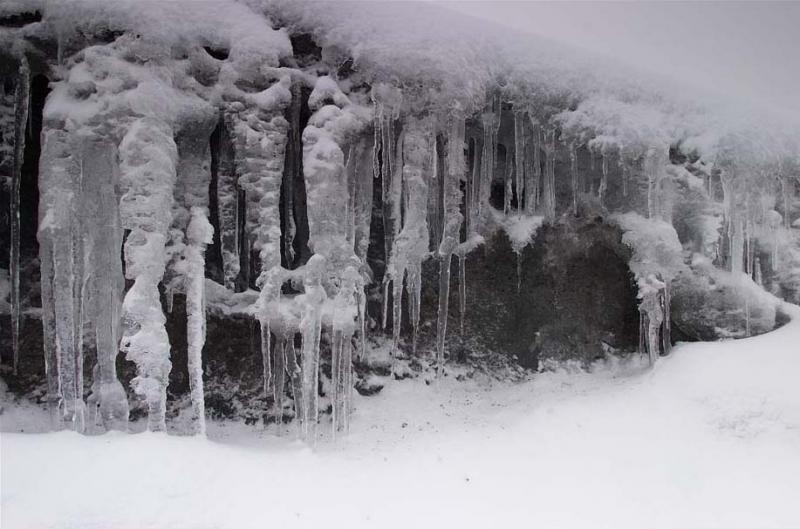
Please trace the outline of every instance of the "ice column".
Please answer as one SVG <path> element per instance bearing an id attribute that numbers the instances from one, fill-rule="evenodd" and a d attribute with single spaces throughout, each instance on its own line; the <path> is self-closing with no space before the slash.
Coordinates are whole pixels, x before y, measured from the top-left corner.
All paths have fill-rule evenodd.
<path id="1" fill-rule="evenodd" d="M 48 395 L 54 419 L 77 431 L 83 431 L 84 419 L 82 341 L 84 261 L 83 239 L 75 212 L 80 210 L 80 192 L 83 168 L 80 159 L 72 154 L 80 148 L 67 131 L 46 123 L 42 135 L 42 152 L 40 160 L 40 218 L 38 235 L 40 250 L 44 340 L 48 386 Z"/>
<path id="2" fill-rule="evenodd" d="M 165 242 L 172 219 L 173 192 L 176 175 L 177 149 L 173 139 L 173 132 L 170 126 L 155 118 L 145 117 L 132 122 L 119 147 L 121 166 L 121 188 L 123 192 L 120 204 L 122 226 L 130 231 L 124 246 L 127 278 L 134 281 L 123 302 L 124 332 L 120 347 L 137 367 L 137 375 L 132 381 L 133 390 L 145 399 L 149 407 L 148 429 L 152 431 L 165 431 L 166 391 L 171 364 L 169 339 L 165 329 L 165 319 L 160 303 L 158 285 L 164 275 L 166 260 Z"/>
<path id="3" fill-rule="evenodd" d="M 117 149 L 111 142 L 97 137 L 83 140 L 80 150 L 82 175 L 81 204 L 78 213 L 85 242 L 86 262 L 86 316 L 93 331 L 97 355 L 97 362 L 93 370 L 92 392 L 88 399 L 90 424 L 108 430 L 126 430 L 129 412 L 127 396 L 116 374 L 116 359 L 119 351 L 121 312 L 124 282 L 120 252 L 122 245 L 122 232 L 119 215 L 119 198 L 116 191 L 119 181 L 119 172 L 116 165 Z"/>

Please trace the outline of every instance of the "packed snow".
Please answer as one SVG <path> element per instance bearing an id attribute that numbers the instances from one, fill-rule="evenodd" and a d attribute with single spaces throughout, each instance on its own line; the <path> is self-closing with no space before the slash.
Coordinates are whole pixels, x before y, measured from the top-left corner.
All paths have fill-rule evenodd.
<path id="1" fill-rule="evenodd" d="M 41 429 L 44 413 L 6 402 L 2 416 L 2 526 L 9 529 L 55 527 L 173 528 L 178 527 L 316 527 L 333 524 L 339 527 L 497 527 L 527 524 L 551 528 L 656 528 L 785 529 L 800 526 L 795 496 L 800 487 L 800 352 L 800 308 L 784 305 L 795 320 L 774 332 L 744 340 L 679 345 L 651 371 L 643 360 L 608 360 L 587 371 L 565 369 L 536 375 L 532 380 L 517 384 L 498 383 L 479 377 L 461 383 L 448 376 L 429 386 L 420 379 L 389 382 L 377 397 L 357 397 L 349 437 L 319 442 L 315 452 L 302 443 L 272 436 L 270 432 L 239 424 L 209 422 L 208 438 L 168 436 L 157 432 L 128 435 L 117 433 L 86 437 L 70 432 L 35 434 L 17 432 Z"/>

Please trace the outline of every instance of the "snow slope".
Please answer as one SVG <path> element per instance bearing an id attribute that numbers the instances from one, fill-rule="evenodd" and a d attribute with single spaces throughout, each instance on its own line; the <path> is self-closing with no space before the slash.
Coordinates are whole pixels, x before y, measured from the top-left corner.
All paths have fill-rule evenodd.
<path id="1" fill-rule="evenodd" d="M 794 321 L 777 331 L 748 340 L 680 345 L 650 371 L 640 362 L 606 363 L 589 373 L 565 372 L 538 375 L 533 381 L 511 386 L 476 380 L 427 386 L 420 379 L 390 383 L 379 396 L 358 399 L 350 436 L 334 443 L 324 440 L 314 453 L 304 445 L 240 426 L 209 424 L 209 439 L 148 434 L 83 437 L 70 432 L 43 434 L 2 433 L 2 527 L 124 528 L 375 527 L 504 527 L 524 525 L 551 528 L 657 528 L 792 529 L 800 527 L 800 512 L 796 502 L 800 484 L 800 309 L 790 306 Z M 5 413 L 3 430 L 12 429 L 11 416 Z"/>

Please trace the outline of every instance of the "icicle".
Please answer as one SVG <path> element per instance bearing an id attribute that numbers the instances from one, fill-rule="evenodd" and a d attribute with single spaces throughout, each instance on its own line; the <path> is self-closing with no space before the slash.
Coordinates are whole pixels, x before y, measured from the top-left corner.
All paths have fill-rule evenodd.
<path id="1" fill-rule="evenodd" d="M 407 292 L 409 300 L 409 306 L 411 315 L 412 335 L 412 353 L 416 356 L 418 334 L 420 317 L 421 297 L 421 265 L 414 267 L 410 267 L 407 273 Z"/>
<path id="2" fill-rule="evenodd" d="M 491 186 L 495 171 L 497 162 L 496 156 L 497 152 L 497 137 L 500 124 L 500 106 L 498 100 L 493 98 L 492 108 L 487 109 L 482 116 L 483 136 L 483 143 L 481 159 L 481 169 L 479 197 L 479 214 L 489 207 L 489 203 L 491 192 Z"/>
<path id="3" fill-rule="evenodd" d="M 437 251 L 440 244 L 443 230 L 442 207 L 442 197 L 444 178 L 444 172 L 442 169 L 442 157 L 440 151 L 439 145 L 441 141 L 440 137 L 435 137 L 432 142 L 432 174 L 430 181 L 428 199 L 429 248 L 433 251 Z"/>
<path id="4" fill-rule="evenodd" d="M 506 151 L 505 166 L 504 189 L 505 187 L 504 196 L 504 214 L 509 215 L 511 211 L 511 207 L 513 191 L 513 174 L 514 170 L 509 151 Z"/>
<path id="5" fill-rule="evenodd" d="M 352 380 L 352 335 L 338 328 L 333 334 L 332 351 L 331 380 L 332 426 L 332 433 L 334 440 L 338 432 L 347 431 L 349 427 L 349 418 L 351 402 Z"/>
<path id="6" fill-rule="evenodd" d="M 276 427 L 276 431 L 279 436 L 282 432 L 283 414 L 283 404 L 285 392 L 285 386 L 287 371 L 287 362 L 286 353 L 287 341 L 290 339 L 286 335 L 276 336 L 276 349 L 273 356 L 274 360 L 274 366 L 273 375 L 274 379 L 273 390 L 273 416 Z"/>
<path id="7" fill-rule="evenodd" d="M 342 398 L 344 403 L 343 406 L 341 422 L 345 433 L 349 433 L 350 423 L 350 418 L 352 407 L 352 394 L 354 385 L 353 378 L 352 340 L 349 335 L 344 338 L 342 361 L 342 366 L 344 386 Z"/>
<path id="8" fill-rule="evenodd" d="M 466 312 L 466 279 L 465 260 L 465 256 L 461 254 L 458 255 L 459 267 L 459 313 L 460 333 L 463 337 L 464 329 L 464 320 Z"/>
<path id="9" fill-rule="evenodd" d="M 52 310 L 44 310 L 43 317 L 45 339 L 53 341 L 45 344 L 46 358 L 56 360 L 48 365 L 48 386 L 58 393 L 47 398 L 52 402 L 58 402 L 58 409 L 53 415 L 72 429 L 82 432 L 84 423 L 82 344 L 82 302 L 84 279 L 82 268 L 85 259 L 78 217 L 73 213 L 80 210 L 82 167 L 80 160 L 73 154 L 77 150 L 75 141 L 65 130 L 50 128 L 49 123 L 43 128 L 40 183 L 40 211 L 39 234 L 42 268 L 42 297 L 52 305 Z"/>
<path id="10" fill-rule="evenodd" d="M 517 280 L 516 283 L 517 289 L 517 293 L 520 293 L 521 289 L 522 268 L 523 262 L 522 251 L 518 252 L 515 252 L 516 264 L 516 276 Z"/>
<path id="11" fill-rule="evenodd" d="M 671 350 L 671 306 L 670 283 L 669 281 L 665 281 L 662 296 L 663 304 L 662 309 L 664 318 L 662 326 L 663 348 L 664 354 L 668 354 Z"/>
<path id="12" fill-rule="evenodd" d="M 661 339 L 661 333 L 662 325 L 666 326 L 668 303 L 665 292 L 666 287 L 664 283 L 653 276 L 639 280 L 640 316 L 640 350 L 646 348 L 650 365 L 654 365 L 660 353 L 662 344 Z M 669 337 L 665 335 L 664 340 Z"/>
<path id="13" fill-rule="evenodd" d="M 468 216 L 467 233 L 468 238 L 477 231 L 480 220 L 479 212 L 480 210 L 480 189 L 481 167 L 482 162 L 481 157 L 481 149 L 478 148 L 478 141 L 473 141 L 472 160 L 471 174 L 469 179 L 467 188 L 468 194 L 468 203 L 467 212 Z"/>
<path id="14" fill-rule="evenodd" d="M 91 426 L 97 426 L 98 420 L 104 430 L 126 430 L 130 411 L 126 394 L 116 375 L 116 360 L 119 349 L 121 306 L 124 287 L 124 280 L 119 252 L 122 245 L 122 230 L 120 226 L 118 199 L 115 189 L 117 182 L 116 160 L 117 152 L 113 145 L 107 142 L 94 139 L 83 142 L 80 152 L 83 174 L 81 205 L 77 214 L 80 218 L 81 231 L 86 242 L 86 264 L 87 317 L 94 332 L 97 360 L 93 373 L 92 392 L 88 399 Z"/>
<path id="15" fill-rule="evenodd" d="M 444 362 L 444 351 L 448 312 L 450 273 L 451 257 L 458 243 L 461 224 L 463 217 L 460 211 L 461 197 L 460 182 L 464 172 L 464 119 L 456 118 L 451 126 L 447 140 L 447 167 L 444 198 L 445 216 L 445 222 L 442 239 L 439 249 L 440 261 L 440 275 L 438 317 L 437 326 L 437 376 L 441 376 Z"/>
<path id="16" fill-rule="evenodd" d="M 647 196 L 648 212 L 648 218 L 655 218 L 662 219 L 662 214 L 660 188 L 666 162 L 662 151 L 656 148 L 650 148 L 647 152 L 645 159 L 645 170 L 648 180 Z"/>
<path id="17" fill-rule="evenodd" d="M 365 265 L 367 260 L 367 252 L 369 245 L 373 200 L 373 174 L 367 159 L 372 149 L 369 144 L 371 140 L 361 139 L 356 149 L 356 157 L 354 171 L 354 175 L 356 179 L 355 192 L 355 207 L 354 216 L 355 220 L 354 235 L 354 252 Z"/>
<path id="18" fill-rule="evenodd" d="M 30 71 L 26 56 L 21 56 L 14 97 L 14 142 L 10 205 L 10 258 L 9 263 L 11 287 L 10 297 L 13 364 L 14 375 L 18 372 L 19 358 L 20 308 L 20 215 L 19 211 L 21 174 L 24 157 L 26 134 L 26 126 L 29 118 L 30 82 Z"/>
<path id="19" fill-rule="evenodd" d="M 303 395 L 303 377 L 302 370 L 297 360 L 294 343 L 295 338 L 294 333 L 288 333 L 285 339 L 285 346 L 284 350 L 286 359 L 286 367 L 290 382 L 292 393 L 295 421 L 298 427 L 299 434 L 302 438 L 304 426 L 303 419 L 305 416 L 306 405 Z"/>
<path id="20" fill-rule="evenodd" d="M 309 247 L 314 253 L 304 267 L 303 274 L 304 293 L 296 299 L 302 309 L 300 328 L 303 337 L 302 358 L 302 381 L 304 398 L 302 420 L 303 437 L 314 444 L 318 419 L 319 347 L 323 315 L 323 304 L 327 302 L 326 314 L 331 317 L 333 334 L 339 331 L 350 337 L 355 330 L 355 323 L 362 309 L 363 277 L 359 271 L 363 263 L 354 253 L 353 241 L 348 241 L 348 204 L 350 200 L 344 155 L 341 146 L 349 143 L 347 139 L 360 135 L 371 117 L 367 109 L 350 103 L 331 77 L 319 77 L 309 99 L 309 107 L 315 111 L 303 133 L 303 166 L 308 199 Z M 337 373 L 332 373 L 332 382 L 338 384 L 350 366 L 340 366 L 341 355 L 337 355 Z M 389 129 L 381 141 L 382 145 L 394 144 L 393 132 Z M 338 106 L 325 103 L 332 98 Z M 384 160 L 387 168 L 392 161 Z"/>
<path id="21" fill-rule="evenodd" d="M 269 397 L 272 392 L 272 369 L 271 346 L 271 336 L 269 319 L 265 318 L 259 323 L 260 333 L 260 342 L 262 365 L 262 383 L 265 400 Z"/>
<path id="22" fill-rule="evenodd" d="M 412 324 L 415 328 L 418 323 L 418 315 L 414 317 L 415 307 L 418 303 L 418 286 L 412 283 L 419 278 L 422 262 L 427 254 L 429 245 L 429 233 L 426 221 L 426 209 L 429 203 L 427 179 L 432 170 L 430 154 L 434 139 L 432 122 L 410 118 L 405 121 L 402 139 L 402 156 L 397 158 L 402 161 L 402 180 L 406 205 L 403 227 L 395 241 L 390 269 L 394 275 L 393 299 L 394 303 L 393 352 L 396 349 L 400 333 L 403 284 L 405 278 Z"/>
<path id="23" fill-rule="evenodd" d="M 171 368 L 169 339 L 165 327 L 165 319 L 159 298 L 158 284 L 164 274 L 166 261 L 165 243 L 168 229 L 172 221 L 173 188 L 175 183 L 177 152 L 171 128 L 162 121 L 145 117 L 132 123 L 119 146 L 121 165 L 121 187 L 123 191 L 120 208 L 122 226 L 130 231 L 125 243 L 126 276 L 134 281 L 123 302 L 123 318 L 125 330 L 120 347 L 137 366 L 137 376 L 131 381 L 134 391 L 145 398 L 149 407 L 148 428 L 152 431 L 165 431 L 166 389 Z"/>
<path id="24" fill-rule="evenodd" d="M 554 177 L 555 157 L 556 153 L 555 148 L 555 129 L 551 128 L 550 130 L 545 131 L 545 140 L 544 144 L 545 156 L 545 166 L 546 168 L 544 176 L 543 197 L 544 216 L 549 222 L 555 220 L 556 209 L 555 196 L 555 182 Z"/>
<path id="25" fill-rule="evenodd" d="M 608 164 L 608 156 L 604 149 L 601 153 L 602 160 L 601 161 L 601 165 L 602 175 L 600 184 L 598 190 L 598 198 L 600 202 L 601 206 L 604 205 L 605 195 L 607 190 L 608 182 L 608 173 L 609 169 Z"/>
<path id="26" fill-rule="evenodd" d="M 630 176 L 630 166 L 628 161 L 621 152 L 620 154 L 620 162 L 622 166 L 622 188 L 623 196 L 626 197 L 628 196 L 628 184 Z"/>
<path id="27" fill-rule="evenodd" d="M 760 257 L 755 257 L 754 276 L 754 280 L 758 285 L 763 287 L 763 275 L 761 261 Z"/>
<path id="28" fill-rule="evenodd" d="M 519 110 L 514 112 L 515 170 L 515 182 L 517 201 L 517 209 L 523 212 L 523 207 L 525 179 L 525 166 L 524 162 L 525 158 L 525 144 L 524 113 Z"/>
<path id="29" fill-rule="evenodd" d="M 202 351 L 205 343 L 206 333 L 205 304 L 205 247 L 213 241 L 213 228 L 208 221 L 205 209 L 201 207 L 194 207 L 191 211 L 191 219 L 187 229 L 187 238 L 186 259 L 187 269 L 186 278 L 187 348 L 189 381 L 192 405 L 197 424 L 197 433 L 204 435 L 206 431 L 203 380 Z"/>
<path id="30" fill-rule="evenodd" d="M 332 436 L 335 441 L 337 432 L 342 428 L 341 420 L 342 416 L 343 397 L 342 393 L 344 389 L 342 382 L 342 368 L 343 361 L 342 357 L 343 339 L 343 334 L 340 329 L 336 329 L 333 333 L 331 348 L 331 374 Z"/>
<path id="31" fill-rule="evenodd" d="M 321 283 L 325 268 L 325 258 L 317 254 L 312 256 L 306 265 L 307 270 L 304 280 L 305 289 L 302 318 L 300 324 L 300 329 L 303 337 L 302 350 L 302 392 L 304 396 L 304 404 L 301 422 L 303 438 L 313 444 L 317 438 L 319 367 L 320 354 L 319 350 L 322 321 L 321 305 L 327 297 Z"/>
<path id="32" fill-rule="evenodd" d="M 271 347 L 271 319 L 280 308 L 276 308 L 280 302 L 281 288 L 284 282 L 286 271 L 279 266 L 276 265 L 261 273 L 257 281 L 257 286 L 260 290 L 256 310 L 260 331 L 260 344 L 262 363 L 262 383 L 265 400 L 273 393 L 273 383 L 274 377 L 279 376 L 276 366 L 273 372 L 273 362 L 278 363 L 273 358 Z M 280 340 L 280 336 L 276 336 L 276 345 Z"/>
<path id="33" fill-rule="evenodd" d="M 405 265 L 402 270 L 397 271 L 397 276 L 392 279 L 392 311 L 393 319 L 391 356 L 395 357 L 397 350 L 401 330 L 402 316 L 402 293 L 403 293 Z M 385 282 L 388 289 L 389 283 Z"/>
<path id="34" fill-rule="evenodd" d="M 730 239 L 730 252 L 731 272 L 737 273 L 744 272 L 744 235 L 743 231 L 742 220 L 738 218 L 738 215 L 734 215 L 734 217 L 731 221 L 730 230 L 731 230 Z"/>
<path id="35" fill-rule="evenodd" d="M 525 173 L 524 196 L 524 210 L 527 215 L 533 215 L 537 206 L 538 194 L 538 179 L 535 161 L 536 156 L 534 152 L 536 148 L 534 135 L 539 132 L 534 128 L 531 133 L 525 135 L 524 148 L 524 169 Z"/>
<path id="36" fill-rule="evenodd" d="M 571 142 L 569 146 L 571 184 L 573 213 L 576 217 L 578 214 L 578 206 L 579 184 L 577 161 L 577 150 L 574 142 Z"/>
<path id="37" fill-rule="evenodd" d="M 450 275 L 450 266 L 452 251 L 440 256 L 439 264 L 440 268 L 439 273 L 439 297 L 437 319 L 437 339 L 436 343 L 437 351 L 436 355 L 437 373 L 437 378 L 442 375 L 444 363 L 444 352 L 447 324 L 448 306 Z"/>

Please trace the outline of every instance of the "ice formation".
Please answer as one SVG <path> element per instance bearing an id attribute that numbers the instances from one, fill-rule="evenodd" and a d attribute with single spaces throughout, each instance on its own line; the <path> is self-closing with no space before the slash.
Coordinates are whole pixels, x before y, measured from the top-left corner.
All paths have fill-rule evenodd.
<path id="1" fill-rule="evenodd" d="M 639 287 L 642 350 L 653 360 L 670 349 L 671 284 L 686 268 L 682 244 L 718 266 L 763 284 L 766 269 L 784 285 L 800 285 L 795 236 L 799 133 L 794 125 L 753 121 L 712 105 L 667 95 L 655 81 L 626 82 L 627 73 L 597 59 L 587 60 L 546 41 L 516 35 L 486 34 L 470 20 L 442 28 L 423 6 L 225 0 L 211 3 L 167 2 L 144 11 L 133 1 L 70 0 L 62 3 L 20 3 L 7 9 L 40 11 L 43 21 L 0 30 L 3 60 L 14 66 L 13 97 L 3 89 L 3 168 L 10 168 L 10 303 L 15 367 L 19 342 L 20 298 L 19 189 L 32 74 L 48 76 L 51 91 L 46 101 L 39 168 L 40 216 L 38 230 L 43 329 L 49 400 L 55 423 L 79 430 L 126 428 L 129 404 L 115 367 L 120 350 L 137 366 L 132 388 L 148 405 L 149 430 L 164 430 L 171 350 L 164 311 L 175 294 L 185 296 L 189 382 L 196 431 L 205 431 L 203 357 L 207 296 L 239 301 L 259 323 L 264 400 L 280 432 L 289 395 L 301 435 L 313 443 L 320 417 L 320 375 L 324 352 L 330 351 L 331 428 L 346 432 L 352 406 L 353 360 L 366 349 L 368 286 L 379 277 L 382 327 L 392 326 L 392 353 L 401 350 L 404 301 L 412 330 L 410 353 L 417 355 L 424 260 L 438 262 L 438 306 L 433 354 L 440 373 L 445 363 L 453 256 L 458 264 L 458 310 L 462 324 L 467 310 L 467 256 L 498 230 L 505 230 L 519 261 L 539 228 L 596 208 L 613 219 L 633 253 L 630 266 Z M 686 229 L 672 219 L 684 196 L 704 206 Z M 84 399 L 84 350 L 98 351 L 88 399 Z M 220 257 L 219 285 L 207 278 L 206 252 L 213 246 Z M 383 274 L 371 268 L 368 252 L 382 255 Z M 381 249 L 371 242 L 373 226 L 382 227 Z M 689 241 L 679 240 L 676 229 L 693 231 Z M 53 41 L 55 51 L 37 44 Z"/>

